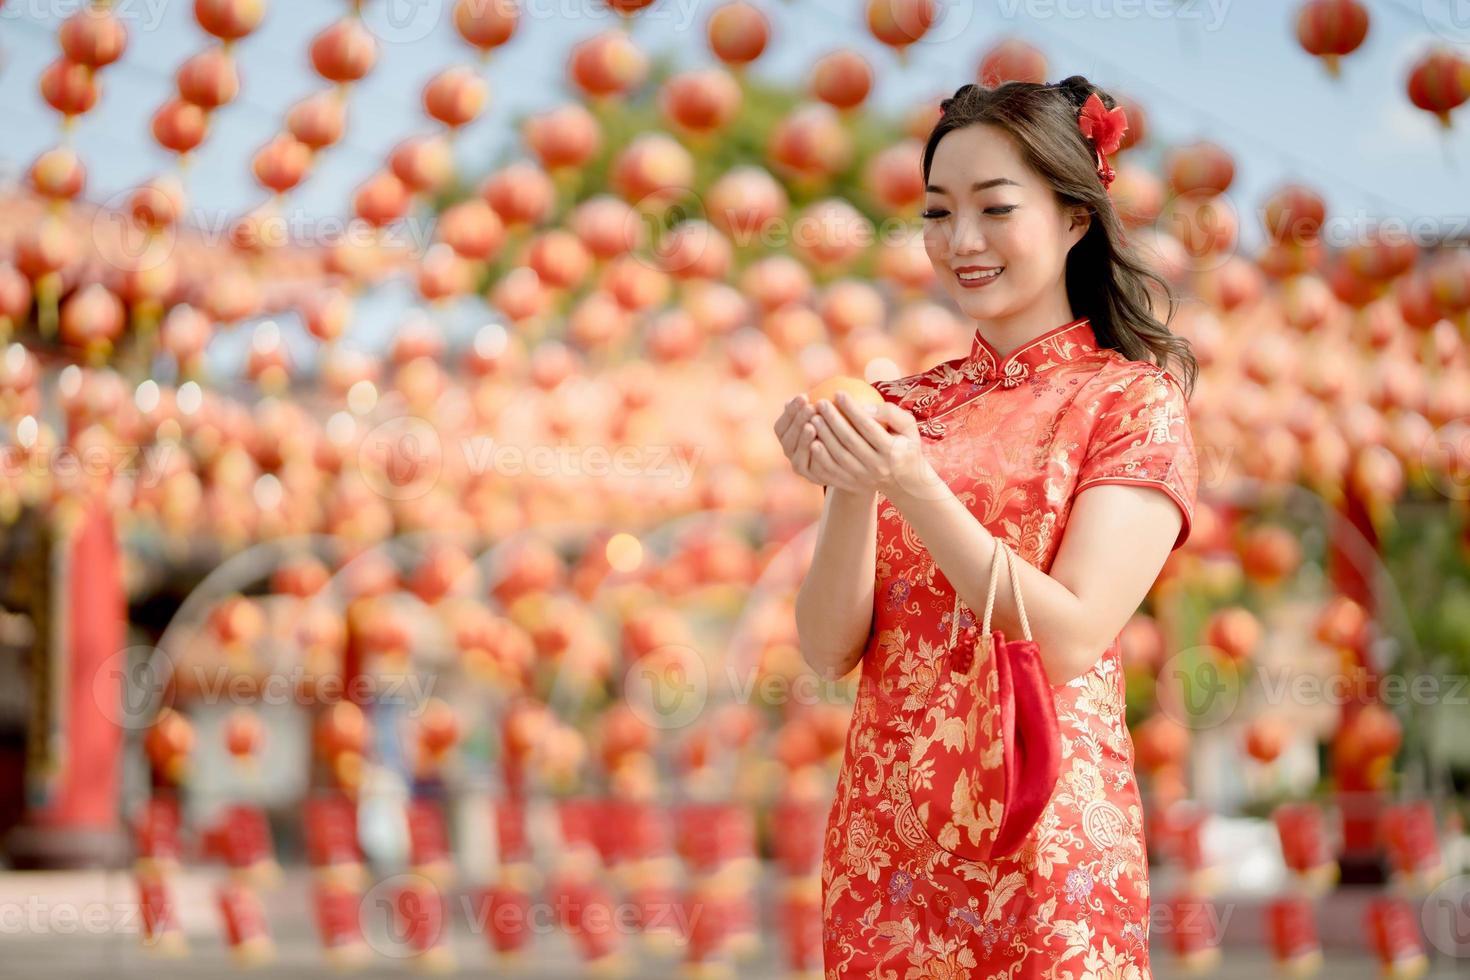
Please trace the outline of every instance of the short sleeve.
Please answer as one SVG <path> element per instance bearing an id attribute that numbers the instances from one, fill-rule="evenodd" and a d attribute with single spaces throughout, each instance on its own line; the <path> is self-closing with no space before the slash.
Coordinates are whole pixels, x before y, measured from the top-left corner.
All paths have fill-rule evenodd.
<path id="1" fill-rule="evenodd" d="M 1183 523 L 1172 550 L 1184 545 L 1191 530 L 1198 486 L 1198 465 L 1186 398 L 1178 381 L 1164 369 L 1153 367 L 1124 384 L 1121 391 L 1109 391 L 1100 410 L 1080 467 L 1076 491 L 1104 483 L 1155 487 L 1169 496 L 1182 511 Z"/>

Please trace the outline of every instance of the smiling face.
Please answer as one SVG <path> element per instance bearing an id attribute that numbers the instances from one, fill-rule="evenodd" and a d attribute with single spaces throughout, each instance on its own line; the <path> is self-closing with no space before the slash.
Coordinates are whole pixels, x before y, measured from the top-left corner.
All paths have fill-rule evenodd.
<path id="1" fill-rule="evenodd" d="M 1085 209 L 1065 209 L 1049 185 L 1025 164 L 1012 137 L 1004 130 L 988 124 L 973 124 L 945 133 L 935 148 L 928 176 L 924 214 L 925 248 L 939 278 L 965 315 L 980 321 L 1003 322 L 1038 306 L 1065 305 L 1065 264 L 1068 251 L 1088 230 Z"/>

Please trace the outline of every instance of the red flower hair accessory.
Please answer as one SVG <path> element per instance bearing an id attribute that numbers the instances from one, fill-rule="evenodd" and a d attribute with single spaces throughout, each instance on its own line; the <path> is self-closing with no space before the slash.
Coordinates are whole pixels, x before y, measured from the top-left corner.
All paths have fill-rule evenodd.
<path id="1" fill-rule="evenodd" d="M 1106 189 L 1116 177 L 1116 173 L 1106 160 L 1106 156 L 1116 152 L 1120 147 L 1128 125 L 1125 111 L 1121 105 L 1108 110 L 1097 93 L 1093 92 L 1088 97 L 1079 114 L 1078 124 L 1083 136 L 1092 142 L 1098 161 L 1098 174 Z"/>

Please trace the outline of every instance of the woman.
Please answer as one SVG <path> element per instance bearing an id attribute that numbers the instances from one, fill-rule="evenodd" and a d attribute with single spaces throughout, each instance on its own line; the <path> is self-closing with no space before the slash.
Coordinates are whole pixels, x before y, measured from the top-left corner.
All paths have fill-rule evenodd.
<path id="1" fill-rule="evenodd" d="M 813 405 L 798 395 L 774 426 L 795 471 L 827 489 L 813 561 L 795 610 L 803 655 L 822 676 L 840 678 L 861 662 L 862 674 L 824 848 L 824 948 L 827 977 L 956 978 L 1035 977 L 1147 979 L 1149 895 L 1141 807 L 1125 710 L 1118 635 L 1190 528 L 1198 479 L 1186 400 L 1198 367 L 1187 345 L 1153 316 L 1151 284 L 1174 309 L 1167 285 L 1130 253 L 1106 188 L 1110 179 L 1098 116 L 1115 104 L 1079 75 L 1060 83 L 963 87 L 949 100 L 923 151 L 925 248 L 946 291 L 977 326 L 969 353 L 907 378 L 877 384 L 885 403 L 865 411 L 845 395 Z M 940 847 L 916 818 L 905 780 L 915 726 L 947 654 L 952 616 L 969 626 L 984 603 L 997 538 L 1014 550 L 1026 609 L 1053 693 L 1061 736 L 1061 775 L 1042 815 L 1015 854 L 986 862 L 968 861 Z M 1015 639 L 1022 632 L 1009 581 L 1001 574 L 992 627 Z M 1184 382 L 1166 367 L 1177 360 Z"/>

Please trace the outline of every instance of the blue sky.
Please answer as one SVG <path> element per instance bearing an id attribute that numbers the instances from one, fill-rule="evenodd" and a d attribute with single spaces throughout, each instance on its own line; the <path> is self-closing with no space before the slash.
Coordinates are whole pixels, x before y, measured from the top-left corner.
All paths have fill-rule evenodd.
<path id="1" fill-rule="evenodd" d="M 1238 173 L 1232 196 L 1245 221 L 1270 190 L 1286 180 L 1303 180 L 1323 190 L 1334 214 L 1429 220 L 1456 229 L 1470 212 L 1470 110 L 1462 109 L 1452 132 L 1409 104 L 1403 89 L 1410 62 L 1433 43 L 1456 44 L 1470 54 L 1470 0 L 1373 0 L 1370 38 L 1335 81 L 1296 45 L 1292 29 L 1294 3 L 1229 0 L 941 0 L 942 20 L 903 65 L 866 33 L 860 0 L 755 0 L 773 20 L 773 43 L 753 71 L 768 79 L 803 80 L 814 58 L 836 47 L 853 46 L 869 56 L 879 72 L 874 101 L 892 110 L 971 81 L 981 53 L 1002 36 L 1021 36 L 1047 53 L 1053 79 L 1080 72 L 1112 91 L 1138 99 L 1150 110 L 1153 148 L 1205 137 L 1216 139 L 1236 154 Z M 474 60 L 447 17 L 453 0 L 370 0 L 367 21 L 383 41 L 376 69 L 351 95 L 347 141 L 327 153 L 290 201 L 311 216 L 345 214 L 353 190 L 402 136 L 429 129 L 418 103 L 423 82 L 448 65 Z M 186 178 L 191 205 L 216 214 L 236 214 L 264 199 L 248 171 L 251 154 L 281 128 L 286 108 L 322 86 L 306 60 L 307 41 L 347 9 L 342 0 L 272 0 L 264 26 L 237 47 L 243 94 L 220 113 Z M 170 91 L 176 65 L 207 44 L 187 0 L 113 0 L 131 30 L 124 60 L 104 71 L 102 101 L 75 129 L 74 144 L 89 165 L 88 198 L 105 202 L 173 164 L 148 134 L 148 120 Z M 521 113 L 566 100 L 565 54 L 573 43 L 616 23 L 596 0 L 524 0 L 521 29 L 483 70 L 493 89 L 489 112 L 460 136 L 455 149 L 464 172 L 480 173 L 517 139 L 511 122 Z M 58 119 L 36 91 L 39 73 L 58 53 L 55 29 L 81 0 L 8 0 L 0 10 L 0 178 L 11 180 L 60 137 Z M 634 24 L 633 37 L 649 53 L 670 52 L 689 65 L 709 63 L 703 25 L 719 0 L 659 0 Z"/>

